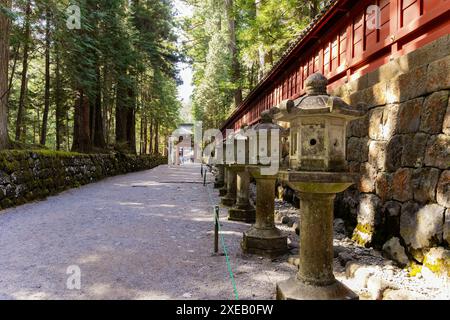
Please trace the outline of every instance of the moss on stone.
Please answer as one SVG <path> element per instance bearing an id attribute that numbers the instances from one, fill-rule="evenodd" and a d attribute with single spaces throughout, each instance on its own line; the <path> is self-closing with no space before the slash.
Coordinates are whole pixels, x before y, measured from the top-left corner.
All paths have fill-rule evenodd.
<path id="1" fill-rule="evenodd" d="M 81 154 L 77 153 L 46 150 L 8 150 L 0 152 L 0 171 L 5 177 L 3 184 L 10 184 L 15 191 L 20 184 L 20 195 L 13 192 L 4 197 L 0 203 L 0 210 L 52 195 L 64 190 L 97 181 L 109 176 L 141 170 L 146 170 L 162 164 L 167 164 L 167 158 L 159 156 L 140 156 L 115 153 L 109 154 Z"/>
<path id="2" fill-rule="evenodd" d="M 441 259 L 437 259 L 434 261 L 430 261 L 425 257 L 423 265 L 426 267 L 435 274 L 440 275 L 446 275 L 450 278 L 450 260 Z"/>
<path id="3" fill-rule="evenodd" d="M 358 223 L 356 227 L 356 231 L 357 230 L 363 233 L 370 235 L 372 234 L 374 230 L 373 231 L 373 226 L 372 226 L 369 224 L 362 224 Z"/>
<path id="4" fill-rule="evenodd" d="M 410 277 L 414 277 L 421 273 L 422 271 L 422 266 L 413 262 L 412 261 L 408 267 L 408 276 Z"/>

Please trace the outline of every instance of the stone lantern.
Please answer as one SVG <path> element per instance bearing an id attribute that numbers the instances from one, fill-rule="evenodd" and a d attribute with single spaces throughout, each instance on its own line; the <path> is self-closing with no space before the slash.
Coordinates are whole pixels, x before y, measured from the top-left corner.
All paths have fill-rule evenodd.
<path id="1" fill-rule="evenodd" d="M 290 122 L 291 126 L 290 170 L 280 171 L 279 178 L 298 193 L 301 204 L 299 259 L 300 264 L 297 276 L 277 284 L 277 299 L 313 300 L 358 299 L 357 295 L 344 285 L 336 280 L 333 273 L 333 219 L 334 201 L 336 194 L 344 191 L 356 182 L 356 177 L 352 174 L 346 172 L 346 127 L 350 121 L 361 117 L 365 114 L 365 110 L 358 110 L 347 104 L 338 97 L 332 97 L 327 94 L 327 79 L 321 74 L 317 73 L 310 76 L 306 81 L 306 95 L 296 101 L 285 101 L 273 110 L 275 120 Z"/>
<path id="2" fill-rule="evenodd" d="M 216 149 L 214 153 L 215 155 L 215 160 L 216 174 L 215 178 L 214 187 L 215 189 L 219 189 L 219 191 L 225 187 L 226 187 L 225 180 L 225 173 L 224 158 L 223 151 L 220 150 L 222 149 L 223 150 L 224 146 L 223 141 L 218 141 L 219 146 L 216 145 Z M 224 194 L 219 195 L 222 196 L 226 194 Z M 222 146 L 219 145 L 222 144 Z"/>
<path id="3" fill-rule="evenodd" d="M 241 245 L 244 253 L 256 254 L 273 258 L 287 253 L 287 237 L 283 235 L 281 231 L 275 227 L 274 214 L 275 190 L 275 185 L 278 171 L 269 174 L 263 169 L 267 169 L 268 165 L 262 161 L 259 152 L 264 149 L 268 154 L 274 150 L 276 154 L 275 165 L 279 165 L 281 153 L 279 149 L 275 150 L 271 144 L 271 130 L 277 130 L 280 138 L 283 129 L 274 123 L 270 114 L 268 111 L 261 113 L 261 123 L 252 128 L 256 134 L 250 144 L 250 149 L 256 142 L 258 153 L 253 153 L 250 157 L 250 163 L 256 163 L 247 166 L 247 171 L 256 179 L 256 222 L 248 231 L 244 232 L 243 239 Z M 267 132 L 268 135 L 266 145 L 262 145 L 260 133 Z M 280 141 L 278 141 L 278 149 L 280 146 Z"/>
<path id="4" fill-rule="evenodd" d="M 236 186 L 236 180 L 237 174 L 235 169 L 230 166 L 235 163 L 235 143 L 234 141 L 235 133 L 233 132 L 226 137 L 224 141 L 224 155 L 226 182 L 226 194 L 222 198 L 221 202 L 223 206 L 231 207 L 235 204 L 236 200 L 236 195 L 237 191 Z"/>
<path id="5" fill-rule="evenodd" d="M 221 171 L 223 175 L 223 184 L 221 188 L 219 188 L 219 195 L 220 197 L 224 197 L 227 193 L 227 189 L 228 189 L 227 185 L 228 175 L 228 167 L 225 161 L 226 145 L 226 140 L 225 138 L 222 142 L 222 144 L 223 150 L 221 155 L 222 159 L 220 159 L 218 167 L 219 171 L 219 175 Z"/>
<path id="6" fill-rule="evenodd" d="M 229 211 L 229 220 L 234 221 L 240 221 L 250 223 L 254 222 L 256 213 L 255 209 L 251 204 L 249 200 L 249 190 L 250 178 L 249 174 L 246 170 L 246 167 L 249 163 L 249 138 L 246 134 L 246 127 L 243 126 L 240 130 L 235 133 L 233 137 L 234 141 L 234 163 L 230 165 L 230 169 L 236 173 L 236 191 L 237 195 L 235 204 Z"/>

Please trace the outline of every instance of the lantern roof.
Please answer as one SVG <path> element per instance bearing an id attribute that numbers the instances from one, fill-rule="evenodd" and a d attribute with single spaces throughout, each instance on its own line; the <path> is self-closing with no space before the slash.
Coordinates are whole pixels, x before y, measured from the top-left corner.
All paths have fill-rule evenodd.
<path id="1" fill-rule="evenodd" d="M 327 88 L 328 82 L 327 78 L 320 73 L 315 73 L 308 77 L 305 83 L 306 91 L 306 95 L 296 100 L 285 100 L 272 110 L 274 118 L 279 121 L 290 121 L 295 118 L 305 116 L 313 116 L 318 115 L 344 118 L 351 120 L 359 118 L 365 115 L 367 110 L 365 106 L 353 107 L 337 96 L 330 96 L 327 92 Z"/>

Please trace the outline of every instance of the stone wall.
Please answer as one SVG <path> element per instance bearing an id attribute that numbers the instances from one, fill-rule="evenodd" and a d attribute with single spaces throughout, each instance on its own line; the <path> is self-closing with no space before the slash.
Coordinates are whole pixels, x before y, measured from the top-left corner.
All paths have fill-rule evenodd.
<path id="1" fill-rule="evenodd" d="M 350 170 L 361 174 L 357 186 L 340 195 L 336 204 L 336 215 L 344 218 L 353 231 L 353 238 L 362 245 L 380 247 L 392 237 L 398 237 L 410 257 L 421 263 L 431 247 L 449 247 L 450 241 L 450 103 L 449 99 L 450 87 L 450 41 L 447 35 L 411 53 L 388 63 L 377 70 L 335 90 L 333 94 L 340 96 L 349 103 L 355 105 L 362 103 L 367 104 L 370 108 L 366 117 L 351 124 L 348 130 L 348 147 L 347 151 Z"/>
<path id="2" fill-rule="evenodd" d="M 23 204 L 30 201 L 41 199 L 65 190 L 100 180 L 105 177 L 153 168 L 162 164 L 167 164 L 167 158 L 151 156 L 138 156 L 119 154 L 95 154 L 89 155 L 59 152 L 41 151 L 2 151 L 0 155 L 0 210 L 10 207 Z"/>

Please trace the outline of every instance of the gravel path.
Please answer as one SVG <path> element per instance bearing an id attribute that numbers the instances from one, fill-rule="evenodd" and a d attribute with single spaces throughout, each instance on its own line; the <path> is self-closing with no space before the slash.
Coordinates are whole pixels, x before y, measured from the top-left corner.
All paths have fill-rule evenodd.
<path id="1" fill-rule="evenodd" d="M 213 234 L 212 213 L 208 193 L 212 194 L 212 203 L 218 203 L 219 199 L 211 184 L 206 188 L 201 185 L 200 167 L 193 165 L 179 168 L 159 167 L 152 170 L 115 177 L 69 191 L 43 201 L 3 211 L 0 215 L 0 299 L 233 299 L 234 295 L 225 257 L 212 255 Z M 241 299 L 273 299 L 276 282 L 287 278 L 295 273 L 295 267 L 281 260 L 275 263 L 267 259 L 242 255 L 239 245 L 242 234 L 249 226 L 245 224 L 228 222 L 226 209 L 221 209 L 223 233 L 230 257 L 231 265 L 235 275 L 238 293 Z M 66 272 L 69 266 L 78 266 L 81 271 L 81 290 L 68 290 L 66 284 L 69 276 Z"/>
<path id="2" fill-rule="evenodd" d="M 161 166 L 152 170 L 115 177 L 69 191 L 43 201 L 0 212 L 0 299 L 209 299 L 232 300 L 235 296 L 225 257 L 213 255 L 213 205 L 219 203 L 218 193 L 209 182 L 206 188 L 202 184 L 199 165 L 174 168 Z M 338 279 L 344 282 L 364 299 L 379 299 L 381 294 L 384 298 L 399 299 L 450 299 L 450 287 L 434 286 L 424 279 L 408 278 L 406 271 L 396 267 L 374 250 L 360 248 L 339 232 L 335 237 L 335 273 Z M 297 211 L 291 205 L 276 201 L 278 227 L 289 237 L 291 252 L 276 260 L 242 254 L 240 247 L 242 232 L 249 228 L 247 224 L 227 221 L 227 209 L 221 208 L 222 231 L 240 299 L 274 299 L 276 282 L 287 279 L 296 273 L 295 256 L 298 252 L 298 238 L 294 229 L 281 223 L 281 217 L 287 216 L 289 221 L 296 221 Z M 81 272 L 81 290 L 67 289 L 68 270 L 72 266 L 77 266 Z M 361 266 L 350 279 L 346 277 L 349 264 L 353 261 Z"/>

